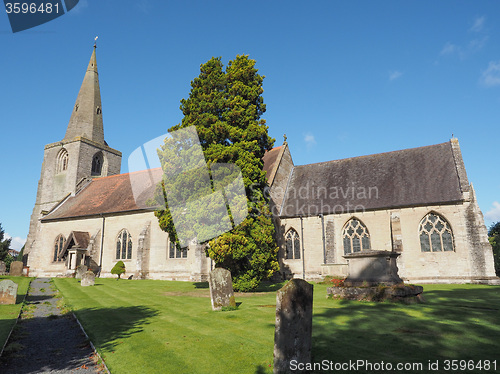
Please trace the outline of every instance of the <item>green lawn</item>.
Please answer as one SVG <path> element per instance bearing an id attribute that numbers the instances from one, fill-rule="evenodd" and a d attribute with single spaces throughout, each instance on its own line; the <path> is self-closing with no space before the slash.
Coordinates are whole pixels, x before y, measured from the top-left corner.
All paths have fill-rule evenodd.
<path id="1" fill-rule="evenodd" d="M 212 312 L 206 283 L 174 282 L 169 281 L 96 279 L 96 287 L 80 287 L 78 280 L 56 278 L 55 283 L 75 312 L 106 362 L 112 373 L 272 373 L 276 288 L 270 291 L 236 297 L 237 303 L 241 303 L 236 311 Z M 500 287 L 472 285 L 425 285 L 427 303 L 414 305 L 326 300 L 326 285 L 314 284 L 313 362 L 325 360 L 342 363 L 351 360 L 367 360 L 373 363 L 382 361 L 396 363 L 418 362 L 426 365 L 439 359 L 441 369 L 445 359 L 480 359 L 497 360 L 497 371 L 500 369 Z"/>
<path id="2" fill-rule="evenodd" d="M 0 351 L 3 346 L 11 330 L 15 323 L 20 311 L 22 306 L 22 302 L 28 289 L 31 278 L 26 277 L 22 277 L 0 276 L 0 281 L 7 279 L 11 280 L 18 284 L 18 290 L 16 304 L 10 305 L 0 305 Z"/>

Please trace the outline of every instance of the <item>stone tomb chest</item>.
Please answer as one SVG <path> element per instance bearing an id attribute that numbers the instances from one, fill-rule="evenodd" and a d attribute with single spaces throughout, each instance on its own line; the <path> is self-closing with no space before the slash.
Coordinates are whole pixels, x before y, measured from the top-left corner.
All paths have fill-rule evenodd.
<path id="1" fill-rule="evenodd" d="M 396 260 L 400 254 L 396 252 L 386 251 L 379 251 L 371 250 L 353 253 L 343 256 L 348 262 L 349 274 L 344 283 L 347 286 L 359 287 L 360 286 L 375 286 L 380 284 L 389 285 L 393 285 L 403 283 L 403 281 L 398 275 L 398 270 Z"/>

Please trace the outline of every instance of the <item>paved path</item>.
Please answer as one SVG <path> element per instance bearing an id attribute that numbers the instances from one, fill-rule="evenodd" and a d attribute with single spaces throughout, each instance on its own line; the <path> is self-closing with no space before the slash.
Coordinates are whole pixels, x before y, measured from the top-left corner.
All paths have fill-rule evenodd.
<path id="1" fill-rule="evenodd" d="M 94 361 L 94 353 L 72 314 L 63 315 L 56 304 L 58 299 L 54 298 L 55 293 L 51 288 L 50 278 L 38 278 L 32 281 L 26 300 L 30 310 L 22 315 L 9 341 L 9 345 L 13 344 L 16 349 L 5 352 L 1 359 L 0 366 L 0 374 L 23 374 L 34 373 L 67 374 L 72 373 L 79 374 L 100 373 L 99 368 Z"/>

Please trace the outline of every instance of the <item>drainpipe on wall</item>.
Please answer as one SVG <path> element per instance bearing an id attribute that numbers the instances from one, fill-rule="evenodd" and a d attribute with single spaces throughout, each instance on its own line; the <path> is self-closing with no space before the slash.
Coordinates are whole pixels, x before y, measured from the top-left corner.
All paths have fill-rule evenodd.
<path id="1" fill-rule="evenodd" d="M 303 226 L 303 218 L 301 214 L 300 218 L 301 222 L 301 231 L 302 249 L 302 265 L 303 277 L 302 277 L 305 281 L 305 266 L 304 249 L 304 243 Z"/>
<path id="2" fill-rule="evenodd" d="M 99 266 L 98 277 L 100 277 L 102 268 L 103 247 L 104 243 L 104 236 L 105 222 L 105 218 L 103 214 L 101 212 L 100 216 L 101 216 L 103 221 L 102 221 L 101 240 L 100 257 L 99 262 Z"/>
<path id="3" fill-rule="evenodd" d="M 326 264 L 327 262 L 326 253 L 325 236 L 324 222 L 324 218 L 323 214 L 319 214 L 320 219 L 321 217 L 322 230 L 322 234 L 323 252 L 323 260 L 324 258 L 323 264 Z"/>

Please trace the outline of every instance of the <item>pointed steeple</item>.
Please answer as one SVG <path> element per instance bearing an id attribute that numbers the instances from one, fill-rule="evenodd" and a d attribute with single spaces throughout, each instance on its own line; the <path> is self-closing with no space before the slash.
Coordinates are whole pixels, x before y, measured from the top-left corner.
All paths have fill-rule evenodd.
<path id="1" fill-rule="evenodd" d="M 104 138 L 101 100 L 96 59 L 96 44 L 94 47 L 76 102 L 69 122 L 64 140 L 70 140 L 76 137 L 83 137 L 99 144 L 105 145 Z"/>

